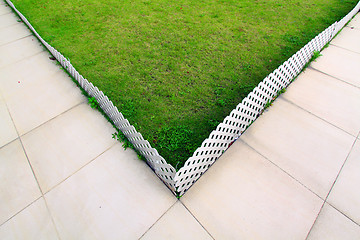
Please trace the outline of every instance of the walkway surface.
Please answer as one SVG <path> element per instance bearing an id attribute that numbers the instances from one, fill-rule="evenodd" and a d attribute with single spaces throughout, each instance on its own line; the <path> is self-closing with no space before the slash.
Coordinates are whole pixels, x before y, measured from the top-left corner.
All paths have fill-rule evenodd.
<path id="1" fill-rule="evenodd" d="M 306 69 L 274 103 L 193 186 L 181 199 L 177 200 L 146 164 L 138 159 L 134 151 L 122 149 L 122 145 L 111 138 L 114 129 L 98 112 L 90 108 L 85 97 L 58 64 L 50 59 L 48 53 L 4 3 L 0 1 L 0 239 L 222 239 L 360 239 L 360 14 L 332 41 L 321 56 Z"/>

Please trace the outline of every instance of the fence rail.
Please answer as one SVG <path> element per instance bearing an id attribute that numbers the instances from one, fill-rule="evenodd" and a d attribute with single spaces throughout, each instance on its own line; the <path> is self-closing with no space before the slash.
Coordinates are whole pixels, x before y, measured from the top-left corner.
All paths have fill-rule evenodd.
<path id="1" fill-rule="evenodd" d="M 271 73 L 261 82 L 236 107 L 217 127 L 187 161 L 183 167 L 177 172 L 174 167 L 168 164 L 164 158 L 160 156 L 156 149 L 151 147 L 150 143 L 135 129 L 103 92 L 96 87 L 81 75 L 63 55 L 45 41 L 36 31 L 29 22 L 16 8 L 10 0 L 5 0 L 8 3 L 35 35 L 56 59 L 90 96 L 95 98 L 98 102 L 100 107 L 116 126 L 145 158 L 150 166 L 161 180 L 174 192 L 183 195 L 200 176 L 217 160 L 233 141 L 237 139 L 246 129 L 261 113 L 264 110 L 266 103 L 272 100 L 280 90 L 287 87 L 309 61 L 315 51 L 320 51 L 346 24 L 360 9 L 360 1 L 344 18 L 330 26 L 318 35 L 275 70 Z"/>

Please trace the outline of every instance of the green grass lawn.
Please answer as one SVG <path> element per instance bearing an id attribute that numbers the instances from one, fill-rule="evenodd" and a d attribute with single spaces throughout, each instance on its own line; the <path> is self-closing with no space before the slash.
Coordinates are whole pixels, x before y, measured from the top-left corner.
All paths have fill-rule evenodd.
<path id="1" fill-rule="evenodd" d="M 202 0 L 195 1 L 185 0 L 47 0 L 13 0 L 14 4 L 28 19 L 43 38 L 67 57 L 78 71 L 107 95 L 124 115 L 160 153 L 171 164 L 179 168 L 217 125 L 260 81 L 305 44 L 328 26 L 348 13 L 356 5 L 357 0 Z"/>

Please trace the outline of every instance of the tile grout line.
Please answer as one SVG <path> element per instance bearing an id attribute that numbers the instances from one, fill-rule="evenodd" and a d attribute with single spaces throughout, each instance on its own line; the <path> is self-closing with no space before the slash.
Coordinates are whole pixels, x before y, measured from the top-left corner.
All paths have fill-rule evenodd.
<path id="1" fill-rule="evenodd" d="M 8 142 L 5 144 L 1 146 L 0 145 L 0 150 L 4 148 L 9 145 L 15 141 L 19 139 L 19 135 L 17 130 L 15 126 L 15 124 L 12 118 L 8 107 L 4 97 L 2 97 L 3 95 L 0 87 L 0 97 L 3 101 L 5 105 L 7 111 L 10 117 L 12 123 L 16 132 L 17 137 L 9 142 Z"/>
<path id="2" fill-rule="evenodd" d="M 22 141 L 22 137 L 27 134 L 52 120 L 65 113 L 80 105 L 84 103 L 85 105 L 85 101 L 82 101 L 68 109 L 52 118 L 43 123 L 20 136 L 19 132 L 16 126 L 5 99 L 3 99 L 9 115 L 18 136 L 19 137 L 14 140 L 10 142 L 13 142 L 18 139 L 19 139 L 22 148 L 27 160 L 33 175 L 36 181 L 41 194 L 41 198 L 45 199 L 44 200 L 47 211 L 50 217 L 57 235 L 58 239 L 62 240 L 61 239 L 60 235 L 54 220 L 43 192 L 40 186 L 40 184 L 34 170 L 24 146 L 23 142 Z M 41 54 L 41 53 L 45 51 L 42 51 L 28 57 L 25 58 L 27 58 Z M 18 214 L 18 213 L 11 217 L 12 218 Z M 23 60 L 25 59 L 21 59 L 21 60 L 16 62 L 18 62 Z M 21 210 L 22 212 L 25 208 Z M 7 145 L 10 143 L 6 144 Z"/>
<path id="3" fill-rule="evenodd" d="M 278 165 L 276 164 L 267 157 L 261 153 L 256 149 L 244 140 L 243 139 L 239 139 L 237 140 L 242 142 L 257 153 L 258 154 L 264 158 L 277 168 L 279 169 L 287 175 L 298 183 L 306 189 L 322 200 L 324 200 L 324 199 L 308 187 L 300 181 L 293 176 Z"/>
<path id="4" fill-rule="evenodd" d="M 191 215 L 199 224 L 209 235 L 211 238 L 215 240 L 215 239 L 211 234 L 201 223 L 195 216 L 187 207 L 180 199 L 179 201 L 184 207 Z"/>
<path id="5" fill-rule="evenodd" d="M 303 108 L 299 106 L 293 102 L 287 99 L 283 96 L 282 98 L 286 101 L 296 106 L 314 116 L 337 128 L 350 135 L 354 137 L 355 137 L 355 139 L 348 154 L 335 179 L 329 191 L 319 212 L 317 217 L 314 222 L 306 238 L 307 239 L 318 217 L 325 204 L 326 202 L 327 204 L 327 199 L 338 177 L 339 176 L 342 169 L 354 146 L 357 139 L 360 135 L 360 131 L 357 136 L 355 136 L 351 134 L 346 131 L 322 118 Z M 360 226 L 360 225 L 355 222 L 350 218 L 340 211 L 333 206 L 331 205 L 333 207 L 342 214 L 355 223 Z M 326 74 L 327 75 L 331 77 L 333 76 Z M 315 69 L 313 69 L 317 71 L 319 70 Z M 340 81 L 343 81 L 339 79 L 337 79 Z M 320 71 L 319 71 L 319 72 L 323 73 Z"/>
<path id="6" fill-rule="evenodd" d="M 85 101 L 81 101 L 77 104 L 68 109 L 52 118 L 43 123 L 20 136 L 19 132 L 15 124 L 12 116 L 10 112 L 7 104 L 5 100 L 4 98 L 4 100 L 7 110 L 12 122 L 15 129 L 18 137 L 14 140 L 10 142 L 13 142 L 18 139 L 20 141 L 22 148 L 34 177 L 36 181 L 41 194 L 41 197 L 38 198 L 23 209 L 20 212 L 27 208 L 29 206 L 41 198 L 45 199 L 44 200 L 47 211 L 50 217 L 57 235 L 58 239 L 61 239 L 59 232 L 55 223 L 55 221 L 52 215 L 42 189 L 41 190 L 40 184 L 34 170 L 24 146 L 23 142 L 21 137 L 30 132 L 38 128 L 52 120 L 63 114 L 84 103 L 85 105 Z M 27 38 L 31 38 L 34 36 L 31 34 L 25 36 L 4 44 L 0 45 L 0 47 L 3 47 Z M 83 166 L 74 173 L 68 177 L 68 178 L 72 176 L 81 169 L 93 161 L 99 156 L 109 149 L 113 147 L 113 146 L 118 143 L 116 142 L 85 165 Z M 13 64 L 19 62 L 23 60 L 40 54 L 44 52 L 45 50 L 46 49 L 42 49 L 42 50 L 32 55 L 17 61 L 10 63 Z M 8 66 L 11 64 L 6 64 L 8 65 L 1 66 L 0 69 Z M 11 27 L 17 24 L 13 24 L 4 28 Z M 10 218 L 10 219 L 17 215 L 19 212 L 18 212 Z M 11 14 L 11 12 L 10 12 L 6 14 Z M 8 143 L 4 145 L 8 145 L 10 143 Z M 10 220 L 8 218 L 8 220 L 6 222 Z M 56 186 L 59 185 L 58 183 Z"/>
<path id="7" fill-rule="evenodd" d="M 147 229 L 138 239 L 139 240 L 144 237 L 145 234 L 159 221 L 166 213 L 170 211 L 170 210 L 178 201 L 178 200 L 174 202 L 161 216 Z"/>
<path id="8" fill-rule="evenodd" d="M 112 148 L 117 144 L 119 143 L 117 142 L 116 142 L 107 148 L 102 152 L 93 158 L 88 162 L 82 166 L 74 172 L 69 175 L 69 176 L 62 180 L 58 183 L 45 192 L 44 195 L 47 194 L 54 189 L 73 176 L 81 170 L 87 166 L 91 163 L 93 162 L 99 157 Z"/>
<path id="9" fill-rule="evenodd" d="M 59 240 L 61 240 L 61 238 L 58 230 L 56 226 L 55 221 L 52 216 L 51 211 L 46 200 L 45 195 L 47 194 L 61 184 L 71 177 L 73 176 L 82 169 L 88 165 L 92 162 L 94 161 L 100 156 L 117 144 L 118 143 L 115 143 L 101 153 L 89 161 L 89 162 L 82 166 L 77 170 L 67 177 L 60 182 L 44 193 L 41 191 L 43 195 L 44 196 L 42 196 L 46 205 L 47 210 L 50 216 L 57 234 Z"/>
<path id="10" fill-rule="evenodd" d="M 305 238 L 306 239 L 308 239 L 309 236 L 312 231 L 313 228 L 317 220 L 318 219 L 321 212 L 324 207 L 324 206 L 326 202 L 326 200 L 323 200 L 322 206 L 321 207 L 317 215 L 310 228 Z"/>
<path id="11" fill-rule="evenodd" d="M 18 138 L 20 142 L 22 148 L 26 158 L 29 166 L 35 179 L 41 194 L 41 197 L 39 198 L 43 198 L 45 203 L 46 208 L 49 215 L 53 224 L 53 226 L 56 232 L 58 239 L 61 239 L 59 233 L 52 215 L 50 211 L 47 203 L 42 190 L 40 186 L 40 184 L 34 170 L 24 146 L 21 138 L 19 135 L 18 129 L 17 128 L 15 124 L 12 116 L 7 105 L 6 100 L 4 100 L 6 108 L 7 108 L 8 112 L 18 136 Z M 13 218 L 15 216 L 14 214 Z M 22 210 L 23 211 L 25 208 Z"/>
<path id="12" fill-rule="evenodd" d="M 82 104 L 82 103 L 86 103 L 85 99 L 84 101 L 80 101 L 80 102 L 74 105 L 66 110 L 51 118 L 37 126 L 26 132 L 20 135 L 18 132 L 18 136 L 19 138 L 40 127 L 50 121 L 65 113 Z M 47 50 L 45 49 L 43 50 L 30 56 L 26 57 L 22 59 L 9 64 L 8 65 L 0 66 L 0 70 L 1 69 L 8 66 L 12 64 L 15 64 L 25 60 L 26 59 L 42 54 L 43 52 L 47 52 Z M 30 35 L 21 38 L 9 43 L 8 44 L 18 41 L 33 35 L 30 32 Z M 80 88 L 75 84 L 74 88 L 75 86 L 78 90 Z M 0 148 L 0 149 L 5 146 L 9 144 L 10 143 L 8 143 L 1 147 Z M 0 47 L 7 45 L 7 44 L 3 44 L 5 45 L 1 45 Z M 9 114 L 10 114 L 9 108 L 8 110 Z M 15 123 L 13 121 L 14 125 L 15 127 Z"/>
<path id="13" fill-rule="evenodd" d="M 326 202 L 327 204 L 327 200 L 338 178 L 342 170 L 350 155 L 354 147 L 357 140 L 357 137 L 355 137 L 355 139 L 341 167 L 327 195 L 319 212 L 315 220 L 308 233 L 306 237 L 306 239 L 308 238 L 317 220 L 318 219 L 321 212 L 325 204 Z M 347 216 L 341 212 L 339 211 L 341 213 L 345 216 L 352 221 L 354 221 L 351 219 Z M 336 207 L 335 209 L 337 210 Z"/>
<path id="14" fill-rule="evenodd" d="M 7 28 L 13 27 L 13 26 L 17 25 L 21 25 L 23 21 L 15 23 L 14 23 L 7 26 L 1 27 L 0 30 L 1 31 Z M 0 17 L 6 15 L 8 14 L 4 14 L 5 15 L 0 15 Z M 9 14 L 11 13 L 7 13 Z"/>
<path id="15" fill-rule="evenodd" d="M 355 139 L 353 144 L 341 168 L 336 179 L 333 184 L 332 188 L 331 188 L 327 197 L 326 200 L 327 203 L 332 206 L 341 213 L 355 223 L 360 226 L 360 224 L 359 224 L 354 221 L 349 217 L 341 211 L 331 204 L 327 202 L 327 199 L 330 194 L 331 191 L 337 180 L 337 179 L 339 176 L 346 162 L 354 148 L 354 147 L 360 136 L 360 131 Z"/>
<path id="16" fill-rule="evenodd" d="M 328 44 L 330 45 L 344 50 L 355 54 L 360 55 L 360 53 L 358 52 L 353 51 L 349 49 L 342 47 L 332 43 Z"/>
<path id="17" fill-rule="evenodd" d="M 360 227 L 360 224 L 355 221 L 340 210 L 333 205 L 328 202 L 325 202 L 328 204 L 336 210 L 345 217 L 355 224 Z"/>
<path id="18" fill-rule="evenodd" d="M 43 46 L 41 42 L 35 37 L 37 36 L 34 36 L 30 31 L 30 34 L 28 36 L 18 39 L 12 41 L 8 43 L 1 45 L 2 46 L 8 45 L 14 43 L 15 43 L 25 38 L 32 37 L 34 37 L 39 44 L 41 44 L 41 46 Z M 27 26 L 23 23 L 18 23 L 25 26 L 25 27 Z M 14 24 L 10 26 L 16 25 L 17 24 Z M 28 27 L 27 30 L 29 30 Z M 10 27 L 9 25 L 8 27 Z M 6 26 L 5 28 L 7 28 Z"/>
<path id="19" fill-rule="evenodd" d="M 65 181 L 74 175 L 89 164 L 94 161 L 100 156 L 110 149 L 115 146 L 119 142 L 116 142 L 111 145 L 102 152 L 96 156 L 84 165 L 67 177 L 47 191 L 45 192 L 41 189 L 40 184 L 37 178 L 29 159 L 24 146 L 22 142 L 21 137 L 22 137 L 27 134 L 36 129 L 60 116 L 82 104 L 86 104 L 85 102 L 81 102 L 61 113 L 38 126 L 34 128 L 28 132 L 18 137 L 21 143 L 22 147 L 27 159 L 34 176 L 36 180 L 41 193 L 45 203 L 48 213 L 51 218 L 52 222 L 57 234 L 58 238 L 61 240 L 61 238 L 53 217 L 51 213 L 50 209 L 46 200 L 45 195 Z"/>
<path id="20" fill-rule="evenodd" d="M 20 135 L 19 137 L 23 137 L 24 136 L 41 127 L 51 121 L 56 119 L 57 118 L 70 111 L 77 107 L 78 107 L 82 104 L 86 104 L 86 102 L 84 101 L 82 101 L 78 103 L 64 111 L 51 118 L 37 126 L 34 127 L 30 130 L 29 130 L 26 132 Z"/>
<path id="21" fill-rule="evenodd" d="M 0 66 L 0 70 L 5 68 L 13 64 L 16 64 L 26 59 L 33 57 L 42 53 L 46 51 L 45 50 L 44 48 L 43 50 L 36 53 L 32 55 L 26 57 L 20 60 L 15 61 L 8 64 L 6 64 L 2 66 Z M 3 44 L 2 48 L 4 46 Z"/>
<path id="22" fill-rule="evenodd" d="M 30 32 L 29 34 L 23 37 L 18 38 L 10 42 L 5 43 L 0 45 L 0 47 L 2 47 L 12 43 L 16 41 L 24 39 L 30 36 L 32 36 L 32 35 Z M 17 25 L 15 24 L 10 27 Z M 0 31 L 2 30 L 1 28 Z M 6 64 L 5 66 L 7 66 Z"/>
<path id="23" fill-rule="evenodd" d="M 18 135 L 16 138 L 7 143 L 2 146 L 0 146 L 0 150 L 6 147 L 20 138 L 19 137 Z"/>
<path id="24" fill-rule="evenodd" d="M 37 201 L 43 197 L 41 196 L 39 196 L 39 197 L 35 199 L 35 200 L 31 202 L 23 208 L 14 214 L 9 218 L 7 220 L 0 224 L 0 228 L 12 219 L 22 212 L 27 208 Z"/>
<path id="25" fill-rule="evenodd" d="M 53 224 L 53 226 L 56 232 L 58 239 L 61 240 L 61 239 L 58 228 L 57 227 L 55 223 L 55 221 L 53 215 L 52 215 L 50 210 L 48 204 L 44 195 L 42 195 L 42 197 L 44 200 L 47 211 L 50 217 Z"/>
<path id="26" fill-rule="evenodd" d="M 2 146 L 0 146 L 0 150 L 1 149 L 7 146 L 21 137 L 22 137 L 37 129 L 47 123 L 63 114 L 84 103 L 85 104 L 86 104 L 85 100 L 84 102 L 79 102 L 79 103 L 75 105 L 70 108 L 69 108 L 63 112 L 62 112 L 55 116 L 45 122 L 44 122 L 28 131 L 24 133 L 19 136 L 18 130 L 17 130 L 14 122 L 12 118 L 9 110 L 7 106 L 7 104 L 6 106 L 9 114 L 13 123 L 15 129 L 17 133 L 18 137 L 14 139 Z M 5 99 L 4 100 L 5 104 L 6 104 Z"/>
<path id="27" fill-rule="evenodd" d="M 323 199 L 323 203 L 317 216 L 315 220 L 306 237 L 306 239 L 307 239 L 315 223 L 318 218 L 320 213 L 323 208 L 330 193 L 342 169 L 352 149 L 355 144 L 356 140 L 360 135 L 360 131 L 358 135 L 359 136 L 354 136 L 346 131 L 327 121 L 318 116 L 299 106 L 287 99 L 283 96 L 281 96 L 282 99 L 297 107 L 306 112 L 333 126 L 346 133 L 354 137 L 355 139 L 348 154 L 335 179 L 325 199 L 324 199 L 310 189 L 298 180 L 284 170 L 265 156 L 259 152 L 254 148 L 248 144 L 248 143 L 241 139 L 240 140 L 251 148 L 266 159 L 284 172 L 303 186 L 311 192 L 318 196 L 322 201 Z M 354 221 L 341 212 L 339 211 L 341 213 L 354 222 Z"/>
<path id="28" fill-rule="evenodd" d="M 322 71 L 318 69 L 313 67 L 310 65 L 308 68 L 323 74 L 332 78 L 334 78 L 334 79 L 346 84 L 356 88 L 359 88 L 360 90 L 360 86 L 357 86 L 351 83 L 345 81 L 341 79 L 331 75 Z"/>
<path id="29" fill-rule="evenodd" d="M 21 137 L 19 135 L 19 139 L 23 150 L 34 177 L 37 183 L 39 189 L 41 193 L 41 196 L 44 200 L 47 211 L 50 217 L 53 224 L 53 225 L 58 237 L 58 239 L 61 239 L 53 217 L 51 213 L 46 200 L 44 194 L 42 190 L 38 179 L 36 175 L 32 165 L 30 161 L 27 153 L 23 144 Z"/>
<path id="30" fill-rule="evenodd" d="M 340 127 L 335 125 L 336 124 L 331 123 L 317 115 L 304 108 L 300 106 L 288 99 L 283 96 L 280 96 L 281 99 L 296 107 L 313 116 L 320 120 L 325 122 L 326 123 L 351 136 L 355 138 L 357 137 L 348 132 Z"/>

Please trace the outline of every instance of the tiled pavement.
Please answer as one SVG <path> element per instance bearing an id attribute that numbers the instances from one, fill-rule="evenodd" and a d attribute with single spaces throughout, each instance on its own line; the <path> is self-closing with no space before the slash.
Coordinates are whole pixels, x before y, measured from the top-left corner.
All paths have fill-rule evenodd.
<path id="1" fill-rule="evenodd" d="M 332 41 L 321 56 L 292 83 L 288 89 L 194 185 L 181 199 L 177 200 L 145 163 L 139 160 L 133 151 L 124 149 L 110 137 L 115 130 L 99 113 L 89 107 L 86 99 L 71 80 L 50 57 L 44 49 L 4 3 L 0 1 L 0 239 L 277 239 L 360 239 L 360 115 L 360 14 Z"/>
<path id="2" fill-rule="evenodd" d="M 56 63 L 49 59 L 49 55 L 23 24 L 19 22 L 9 8 L 2 2 L 0 6 L 0 239 L 120 239 L 136 239 L 143 235 L 177 200 L 173 195 L 145 163 L 137 159 L 137 155 L 132 150 L 124 150 L 121 144 L 112 139 L 113 128 L 100 113 L 90 108 L 85 97 L 72 81 Z"/>
<path id="3" fill-rule="evenodd" d="M 322 51 L 322 55 L 303 72 L 273 104 L 190 189 L 181 200 L 207 231 L 216 239 L 360 239 L 360 165 L 360 141 L 359 137 L 360 125 L 360 14 L 332 41 L 329 47 Z"/>

